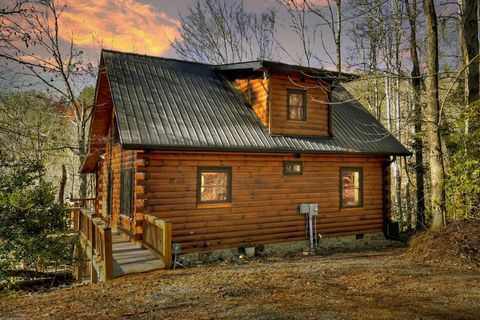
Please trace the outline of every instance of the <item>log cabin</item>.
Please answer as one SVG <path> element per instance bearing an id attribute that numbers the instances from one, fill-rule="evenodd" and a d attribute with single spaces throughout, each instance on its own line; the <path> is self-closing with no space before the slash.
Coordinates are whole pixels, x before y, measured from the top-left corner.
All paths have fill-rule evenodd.
<path id="1" fill-rule="evenodd" d="M 341 84 L 355 79 L 354 75 L 268 61 L 258 61 L 220 65 L 211 65 L 181 60 L 102 50 L 89 141 L 89 152 L 80 171 L 96 175 L 95 212 L 111 225 L 134 240 L 153 246 L 148 225 L 152 218 L 171 223 L 171 243 L 180 243 L 182 254 L 307 240 L 306 215 L 300 213 L 301 204 L 316 204 L 315 237 L 333 237 L 383 232 L 387 236 L 390 219 L 390 185 L 389 166 L 394 157 L 410 155 L 410 151 L 397 141 Z"/>

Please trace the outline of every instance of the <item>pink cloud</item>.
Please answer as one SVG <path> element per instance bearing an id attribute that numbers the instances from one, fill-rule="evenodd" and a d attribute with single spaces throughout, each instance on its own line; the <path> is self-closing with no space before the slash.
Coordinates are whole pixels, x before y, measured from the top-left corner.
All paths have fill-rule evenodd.
<path id="1" fill-rule="evenodd" d="M 104 47 L 118 50 L 159 55 L 168 50 L 170 46 L 169 41 L 175 38 L 178 34 L 177 29 L 179 22 L 163 12 L 156 9 L 151 5 L 133 0 L 68 0 L 67 6 L 60 19 L 62 34 L 62 38 L 69 41 L 72 37 L 76 45 L 87 47 Z"/>

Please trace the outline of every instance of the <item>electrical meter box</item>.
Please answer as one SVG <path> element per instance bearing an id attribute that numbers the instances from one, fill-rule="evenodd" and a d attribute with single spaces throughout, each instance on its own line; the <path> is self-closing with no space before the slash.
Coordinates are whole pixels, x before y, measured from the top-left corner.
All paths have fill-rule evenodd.
<path id="1" fill-rule="evenodd" d="M 309 203 L 305 204 L 300 204 L 300 213 L 303 214 L 318 215 L 318 203 Z"/>

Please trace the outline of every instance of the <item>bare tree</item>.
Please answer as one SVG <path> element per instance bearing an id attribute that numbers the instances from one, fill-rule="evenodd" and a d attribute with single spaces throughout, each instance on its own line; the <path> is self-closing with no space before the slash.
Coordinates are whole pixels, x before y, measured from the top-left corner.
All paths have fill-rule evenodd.
<path id="1" fill-rule="evenodd" d="M 335 3 L 333 6 L 331 1 L 327 0 L 327 5 L 324 10 L 316 5 L 312 1 L 304 0 L 310 11 L 316 15 L 330 29 L 335 43 L 336 53 L 336 59 L 330 58 L 335 64 L 337 71 L 341 73 L 342 66 L 341 39 L 342 37 L 342 11 L 341 0 L 331 0 Z M 328 49 L 326 50 L 324 42 L 322 41 L 326 54 L 329 55 Z"/>
<path id="2" fill-rule="evenodd" d="M 445 217 L 445 175 L 443 155 L 441 143 L 440 124 L 439 86 L 438 77 L 439 68 L 438 51 L 438 36 L 437 17 L 434 0 L 423 0 L 426 26 L 427 49 L 426 53 L 427 67 L 428 73 L 426 77 L 426 89 L 428 113 L 427 114 L 427 140 L 429 147 L 429 155 L 430 173 L 432 218 L 431 229 L 438 229 L 444 225 Z"/>
<path id="3" fill-rule="evenodd" d="M 10 3 L 4 4 L 4 6 L 0 8 L 0 16 L 13 15 L 22 13 L 26 11 L 25 7 L 25 3 L 29 2 L 26 0 L 18 0 Z"/>
<path id="4" fill-rule="evenodd" d="M 382 4 L 384 0 L 375 0 L 373 7 L 369 1 L 356 1 L 352 6 L 352 14 L 356 17 L 355 22 L 352 26 L 352 38 L 354 46 L 350 60 L 349 67 L 357 68 L 361 70 L 370 77 L 372 78 L 373 86 L 372 90 L 364 93 L 367 95 L 371 112 L 376 116 L 377 120 L 381 120 L 382 114 L 382 106 L 380 74 L 379 68 L 380 62 L 380 51 L 382 35 L 384 33 L 381 9 Z"/>
<path id="5" fill-rule="evenodd" d="M 92 100 L 78 97 L 80 89 L 85 83 L 85 79 L 92 78 L 94 70 L 93 65 L 84 63 L 82 56 L 83 52 L 76 49 L 72 36 L 69 41 L 63 41 L 59 22 L 66 5 L 57 5 L 57 0 L 50 1 L 23 1 L 21 8 L 14 14 L 0 16 L 0 56 L 4 62 L 3 68 L 7 68 L 30 83 L 45 88 L 54 101 L 63 101 L 66 106 L 64 111 L 75 127 L 75 143 L 66 147 L 74 153 L 82 164 L 87 154 L 87 131 L 92 112 Z M 81 198 L 86 196 L 87 179 L 85 175 L 81 175 L 79 191 Z"/>
<path id="6" fill-rule="evenodd" d="M 418 15 L 417 4 L 417 0 L 413 0 L 412 4 L 409 3 L 409 0 L 405 0 L 406 11 L 410 27 L 410 34 L 409 38 L 410 46 L 410 52 L 412 64 L 411 76 L 411 80 L 413 91 L 414 119 L 414 138 L 415 160 L 416 186 L 416 207 L 417 211 L 416 224 L 416 229 L 419 230 L 425 228 L 425 207 L 424 176 L 423 153 L 422 122 L 422 104 L 421 106 L 422 84 L 417 46 L 417 19 Z"/>
<path id="7" fill-rule="evenodd" d="M 313 24 L 309 23 L 308 18 L 310 13 L 306 1 L 287 0 L 277 0 L 286 10 L 290 17 L 289 25 L 284 26 L 295 34 L 296 40 L 300 42 L 300 52 L 298 52 L 290 46 L 288 47 L 277 41 L 284 54 L 288 56 L 298 64 L 304 64 L 308 66 L 312 65 L 313 60 L 316 56 L 315 52 L 318 27 L 318 24 Z"/>
<path id="8" fill-rule="evenodd" d="M 261 59 L 271 59 L 275 52 L 276 12 L 272 9 L 259 14 L 246 12 L 243 0 L 226 1 L 222 0 L 208 0 L 204 1 L 197 1 L 194 6 L 190 7 L 187 15 L 180 15 L 179 37 L 170 43 L 178 55 L 182 58 L 202 62 L 219 64 Z"/>

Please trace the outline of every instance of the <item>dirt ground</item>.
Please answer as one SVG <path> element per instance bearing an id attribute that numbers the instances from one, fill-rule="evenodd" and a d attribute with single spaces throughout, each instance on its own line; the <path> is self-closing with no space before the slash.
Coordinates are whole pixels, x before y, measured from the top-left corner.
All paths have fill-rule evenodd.
<path id="1" fill-rule="evenodd" d="M 258 259 L 237 263 L 224 263 L 203 267 L 153 272 L 146 274 L 128 276 L 105 283 L 81 285 L 47 292 L 0 299 L 0 319 L 159 319 L 163 318 L 174 319 L 480 319 L 480 272 L 473 269 L 448 269 L 431 265 L 414 264 L 404 258 L 405 249 L 389 249 L 381 252 L 345 253 L 328 256 Z"/>

